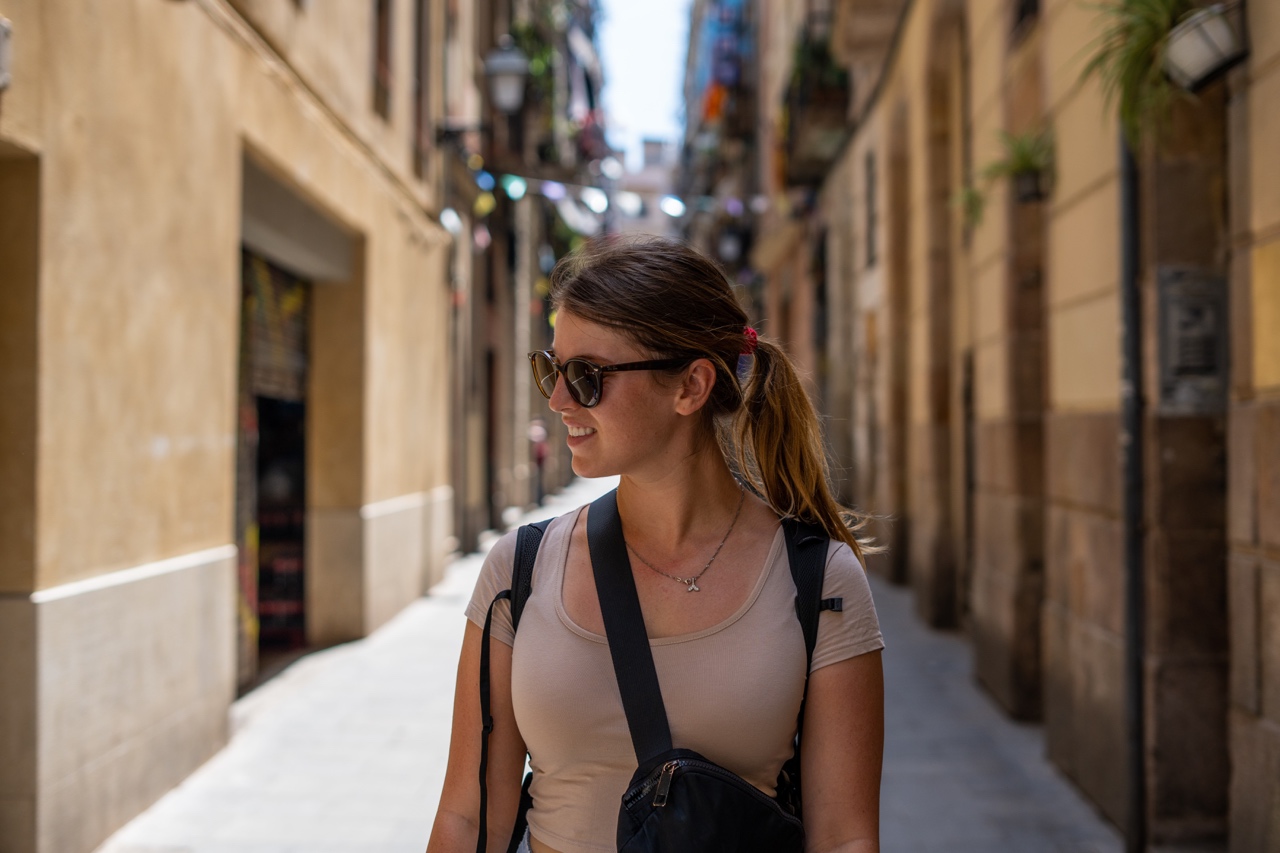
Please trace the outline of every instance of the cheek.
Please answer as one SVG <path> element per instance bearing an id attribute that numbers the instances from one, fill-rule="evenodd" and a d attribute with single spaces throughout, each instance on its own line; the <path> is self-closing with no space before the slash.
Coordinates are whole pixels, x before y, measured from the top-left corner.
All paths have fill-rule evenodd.
<path id="1" fill-rule="evenodd" d="M 670 400 L 657 394 L 643 394 L 627 400 L 609 418 L 608 438 L 625 443 L 638 449 L 665 443 L 670 437 L 678 418 L 670 409 Z"/>

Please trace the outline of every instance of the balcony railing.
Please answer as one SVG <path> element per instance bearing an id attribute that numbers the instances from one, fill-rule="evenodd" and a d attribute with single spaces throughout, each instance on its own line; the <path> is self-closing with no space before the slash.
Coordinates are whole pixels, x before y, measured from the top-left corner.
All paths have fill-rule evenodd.
<path id="1" fill-rule="evenodd" d="M 847 134 L 847 122 L 851 93 L 851 81 L 847 70 L 837 64 L 830 51 L 828 38 L 815 33 L 807 27 L 796 43 L 791 79 L 785 94 L 785 131 L 786 181 L 793 185 L 812 185 L 820 182 L 830 168 L 839 152 Z"/>

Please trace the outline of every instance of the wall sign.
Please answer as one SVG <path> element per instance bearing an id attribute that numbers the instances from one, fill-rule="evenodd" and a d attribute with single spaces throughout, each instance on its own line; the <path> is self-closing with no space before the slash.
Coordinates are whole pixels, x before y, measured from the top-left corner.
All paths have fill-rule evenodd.
<path id="1" fill-rule="evenodd" d="M 1225 409 L 1228 371 L 1228 337 L 1227 282 L 1223 275 L 1204 268 L 1167 266 L 1159 268 L 1157 273 L 1159 388 L 1158 411 L 1167 415 L 1219 415 Z"/>

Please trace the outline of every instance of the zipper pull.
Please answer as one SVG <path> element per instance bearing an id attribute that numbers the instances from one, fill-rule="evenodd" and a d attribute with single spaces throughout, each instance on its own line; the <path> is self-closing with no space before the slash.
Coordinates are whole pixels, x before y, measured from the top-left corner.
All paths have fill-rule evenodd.
<path id="1" fill-rule="evenodd" d="M 652 805 L 655 807 L 660 807 L 665 806 L 672 781 L 674 773 L 678 765 L 677 761 L 669 761 L 663 767 Z"/>

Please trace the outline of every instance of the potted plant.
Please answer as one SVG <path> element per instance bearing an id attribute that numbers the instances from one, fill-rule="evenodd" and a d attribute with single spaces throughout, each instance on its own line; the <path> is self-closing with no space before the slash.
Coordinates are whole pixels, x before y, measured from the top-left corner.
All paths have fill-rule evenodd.
<path id="1" fill-rule="evenodd" d="M 1001 139 L 1004 150 L 1004 158 L 988 165 L 983 174 L 990 181 L 1006 176 L 1012 181 L 1018 201 L 1024 203 L 1040 201 L 1047 197 L 1052 180 L 1053 160 L 1053 140 L 1050 131 L 1015 133 L 1001 132 Z"/>
<path id="2" fill-rule="evenodd" d="M 954 208 L 960 212 L 964 225 L 969 229 L 974 229 L 980 224 L 985 210 L 986 198 L 984 193 L 978 187 L 971 183 L 966 183 L 963 187 L 956 191 L 951 200 Z"/>
<path id="3" fill-rule="evenodd" d="M 1100 79 L 1108 105 L 1116 107 L 1123 130 L 1131 145 L 1136 149 L 1145 135 L 1165 129 L 1174 102 L 1188 95 L 1170 81 L 1165 72 L 1165 59 L 1170 33 L 1181 19 L 1195 11 L 1194 0 L 1113 0 L 1097 7 L 1105 20 L 1103 31 L 1093 43 L 1093 53 L 1082 73 L 1082 80 L 1097 74 Z"/>

